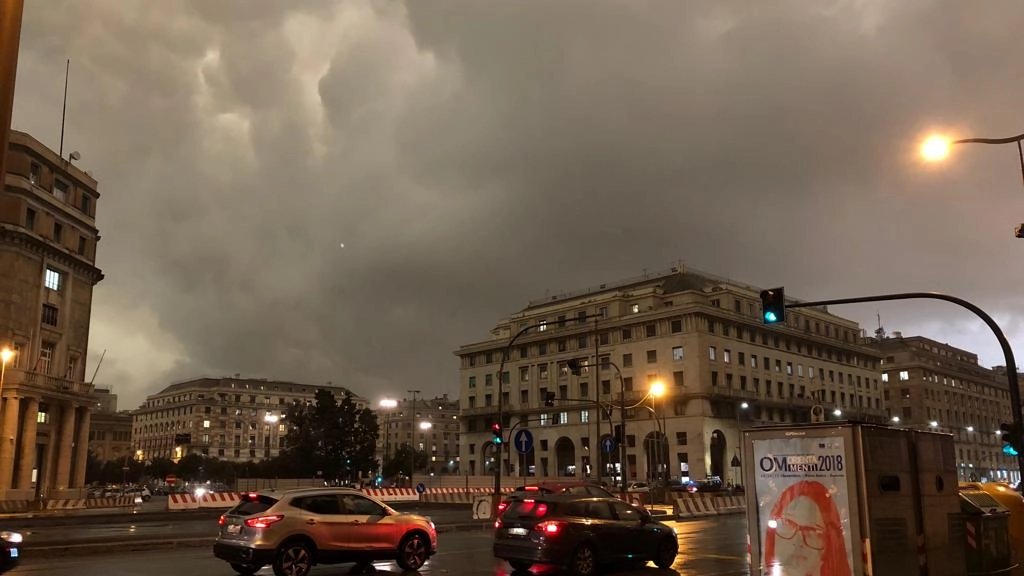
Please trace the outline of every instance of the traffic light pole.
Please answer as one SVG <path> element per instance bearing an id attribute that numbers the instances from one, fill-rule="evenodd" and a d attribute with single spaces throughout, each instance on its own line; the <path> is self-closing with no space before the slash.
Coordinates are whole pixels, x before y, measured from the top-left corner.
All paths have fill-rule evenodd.
<path id="1" fill-rule="evenodd" d="M 1020 386 L 1014 355 L 1010 344 L 1001 329 L 991 316 L 972 303 L 954 296 L 935 292 L 913 292 L 907 293 L 888 294 L 873 296 L 792 303 L 785 304 L 785 308 L 799 308 L 818 307 L 830 305 L 851 304 L 887 301 L 918 299 L 928 299 L 945 301 L 956 304 L 970 311 L 980 318 L 989 328 L 997 339 L 1003 352 L 1012 410 L 1013 423 L 1017 430 L 1024 430 L 1024 415 L 1022 409 Z M 1024 480 L 1024 454 L 1017 454 L 1018 470 Z"/>
<path id="2" fill-rule="evenodd" d="M 497 376 L 498 401 L 497 406 L 497 424 L 502 427 L 502 434 L 504 434 L 503 427 L 504 408 L 503 404 L 504 388 L 503 374 L 506 363 L 510 360 L 511 350 L 517 340 L 530 330 L 550 323 L 542 322 L 527 325 L 522 328 L 511 337 L 505 348 L 500 361 Z M 497 457 L 497 464 L 495 474 L 491 514 L 492 518 L 496 518 L 501 495 L 501 479 L 504 467 L 504 447 L 510 443 L 503 438 L 502 442 L 496 447 Z M 581 323 L 602 316 L 598 314 L 586 314 L 575 319 L 575 321 Z M 560 327 L 570 320 L 565 321 L 556 323 Z"/>

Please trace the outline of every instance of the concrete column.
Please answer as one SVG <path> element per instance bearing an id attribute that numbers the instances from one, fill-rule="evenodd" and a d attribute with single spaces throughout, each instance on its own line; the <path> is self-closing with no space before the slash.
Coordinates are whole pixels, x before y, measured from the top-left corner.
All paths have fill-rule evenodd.
<path id="1" fill-rule="evenodd" d="M 37 461 L 37 423 L 39 403 L 39 399 L 30 397 L 25 399 L 25 412 L 20 440 L 20 458 L 17 464 L 16 480 L 15 486 L 20 489 L 27 489 L 32 487 L 32 473 Z"/>
<path id="2" fill-rule="evenodd" d="M 13 472 L 15 449 L 15 439 L 18 435 L 19 404 L 20 399 L 12 395 L 3 399 L 3 419 L 0 428 L 0 489 L 12 489 Z"/>
<path id="3" fill-rule="evenodd" d="M 81 488 L 85 486 L 85 481 L 88 453 L 88 445 L 91 413 L 88 407 L 82 407 L 77 410 L 78 414 L 78 427 L 74 451 L 75 452 L 74 471 L 74 475 L 71 486 L 75 488 Z"/>
<path id="4" fill-rule="evenodd" d="M 75 427 L 75 406 L 71 404 L 61 404 L 60 415 L 61 420 L 59 434 L 59 441 L 57 455 L 57 462 L 56 479 L 54 488 L 60 491 L 69 487 L 71 466 L 73 455 L 73 443 Z"/>

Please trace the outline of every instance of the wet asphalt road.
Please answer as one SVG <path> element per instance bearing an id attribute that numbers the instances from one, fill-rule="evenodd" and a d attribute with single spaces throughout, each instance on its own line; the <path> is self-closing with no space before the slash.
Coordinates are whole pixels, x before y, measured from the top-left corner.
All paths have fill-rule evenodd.
<path id="1" fill-rule="evenodd" d="M 133 576 L 141 574 L 148 576 L 229 576 L 234 572 L 223 562 L 214 558 L 210 549 L 205 547 L 150 552 L 118 553 L 114 543 L 109 554 L 50 559 L 32 556 L 31 547 L 26 550 L 22 565 L 8 574 L 14 575 L 57 576 Z M 734 515 L 671 523 L 679 533 L 680 553 L 672 570 L 659 570 L 652 565 L 640 570 L 608 571 L 619 576 L 662 575 L 740 576 L 748 573 L 745 561 L 745 528 L 743 515 Z M 512 574 L 508 565 L 494 559 L 491 552 L 492 533 L 488 530 L 445 533 L 439 535 L 439 553 L 420 571 L 422 575 L 449 574 L 468 576 L 502 576 Z M 338 576 L 349 573 L 351 564 L 333 566 L 318 566 L 310 576 Z M 392 561 L 376 563 L 377 574 L 403 574 Z M 533 570 L 535 574 L 556 575 L 565 573 L 556 569 L 543 567 Z M 265 567 L 259 574 L 270 576 L 272 571 Z"/>

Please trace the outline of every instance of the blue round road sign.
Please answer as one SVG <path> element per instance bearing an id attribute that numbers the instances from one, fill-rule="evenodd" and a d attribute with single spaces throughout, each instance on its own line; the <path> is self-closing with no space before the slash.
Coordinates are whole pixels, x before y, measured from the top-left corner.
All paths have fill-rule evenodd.
<path id="1" fill-rule="evenodd" d="M 422 482 L 417 484 L 415 488 L 418 494 L 422 494 L 426 492 L 426 487 Z"/>
<path id="2" fill-rule="evenodd" d="M 617 444 L 615 437 L 610 435 L 604 435 L 600 441 L 602 451 L 606 454 L 610 454 L 616 450 Z"/>
<path id="3" fill-rule="evenodd" d="M 519 429 L 516 433 L 513 439 L 513 443 L 517 451 L 521 454 L 528 454 L 533 448 L 534 438 L 531 432 L 527 429 Z"/>

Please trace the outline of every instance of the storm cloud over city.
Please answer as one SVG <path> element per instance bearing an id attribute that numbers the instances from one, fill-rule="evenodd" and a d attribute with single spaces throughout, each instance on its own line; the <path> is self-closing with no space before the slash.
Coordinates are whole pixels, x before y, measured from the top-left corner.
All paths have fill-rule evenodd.
<path id="1" fill-rule="evenodd" d="M 1012 229 L 1024 220 L 1024 192 L 1014 147 L 963 146 L 942 163 L 925 164 L 917 156 L 921 139 L 935 131 L 955 137 L 1013 135 L 1024 127 L 1018 111 L 1024 80 L 1013 62 L 1024 6 L 1021 2 L 855 1 L 580 2 L 177 1 L 164 3 L 29 1 L 25 9 L 13 124 L 55 150 L 59 146 L 65 65 L 70 60 L 64 151 L 75 150 L 99 182 L 97 264 L 107 276 L 95 289 L 88 377 L 107 350 L 95 382 L 114 387 L 126 409 L 175 379 L 232 374 L 344 385 L 366 395 L 418 388 L 427 393 L 457 392 L 457 346 L 485 338 L 500 318 L 543 296 L 666 268 L 677 262 L 761 287 L 784 285 L 792 297 L 813 299 L 932 289 L 967 297 L 993 314 L 1017 346 L 1023 342 L 1020 251 Z M 878 323 L 978 352 L 986 366 L 1003 363 L 996 341 L 977 319 L 947 304 L 901 303 L 832 309 L 872 332 Z"/>

